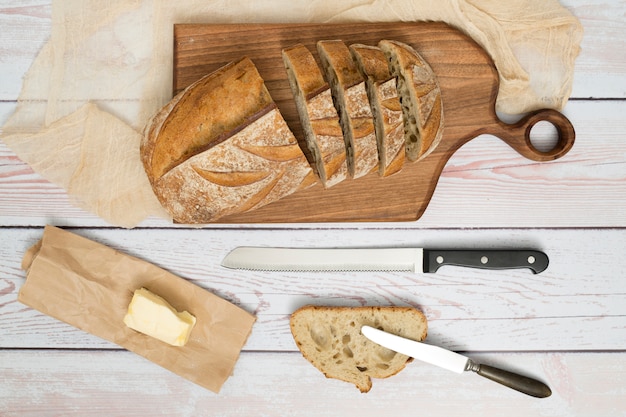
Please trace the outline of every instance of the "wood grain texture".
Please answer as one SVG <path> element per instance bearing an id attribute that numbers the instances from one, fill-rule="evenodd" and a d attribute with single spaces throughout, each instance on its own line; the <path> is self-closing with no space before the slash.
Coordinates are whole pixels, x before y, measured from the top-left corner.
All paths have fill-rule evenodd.
<path id="1" fill-rule="evenodd" d="M 0 26 L 2 33 L 0 44 L 0 100 L 14 100 L 18 97 L 22 83 L 22 78 L 30 66 L 33 60 L 50 36 L 51 20 L 51 6 L 49 1 L 30 1 L 0 1 Z M 0 125 L 4 119 L 0 118 Z"/>
<path id="2" fill-rule="evenodd" d="M 551 163 L 538 163 L 524 158 L 499 139 L 486 134 L 472 140 L 454 153 L 445 166 L 426 212 L 418 222 L 384 223 L 391 227 L 412 227 L 417 228 L 440 227 L 625 227 L 626 222 L 626 154 L 622 138 L 626 127 L 626 101 L 570 101 L 564 112 L 576 126 L 578 138 L 574 147 L 565 157 Z M 76 207 L 64 191 L 33 173 L 32 169 L 17 158 L 4 144 L 0 143 L 0 224 L 4 226 L 41 226 L 50 223 L 61 226 L 107 226 L 106 222 Z M 268 227 L 339 227 L 342 223 L 297 225 L 287 223 Z M 148 218 L 141 227 L 173 227 L 167 221 Z M 11 106 L 6 103 L 0 103 L 0 113 Z M 360 223 L 358 227 L 375 227 L 375 223 Z M 213 227 L 239 227 L 217 224 Z"/>
<path id="3" fill-rule="evenodd" d="M 575 76 L 573 82 L 572 97 L 580 99 L 626 98 L 626 61 L 620 51 L 626 50 L 623 46 L 626 41 L 626 27 L 623 23 L 626 6 L 624 2 L 615 0 L 608 2 L 581 0 L 562 0 L 561 3 L 571 11 L 583 24 L 585 31 L 579 56 L 576 61 Z M 12 58 L 0 61 L 2 78 L 0 80 L 0 100 L 16 100 L 23 76 L 49 35 L 51 26 L 51 0 L 3 0 L 0 4 L 0 25 L 3 29 L 3 35 L 0 39 L 2 46 L 2 55 Z"/>
<path id="4" fill-rule="evenodd" d="M 624 142 L 626 115 L 625 2 L 617 1 L 562 0 L 563 4 L 582 20 L 585 30 L 581 52 L 576 62 L 573 97 L 563 112 L 576 126 L 577 143 L 565 157 L 547 164 L 526 160 L 497 138 L 485 134 L 466 143 L 447 162 L 426 212 L 417 222 L 280 224 L 262 225 L 215 224 L 204 230 L 190 230 L 152 218 L 133 231 L 117 230 L 73 205 L 65 192 L 37 175 L 0 142 L 0 415 L 5 416 L 229 416 L 371 416 L 420 414 L 436 416 L 622 416 L 626 414 L 624 283 L 626 233 L 626 148 Z M 133 354 L 18 304 L 16 295 L 25 277 L 19 266 L 23 251 L 39 238 L 46 223 L 70 227 L 75 232 L 153 262 L 195 282 L 259 315 L 260 319 L 233 375 L 217 396 Z M 477 360 L 530 374 L 550 384 L 554 394 L 546 400 L 534 400 L 470 374 L 458 376 L 416 361 L 395 377 L 375 382 L 373 390 L 365 396 L 348 384 L 325 378 L 296 352 L 286 325 L 289 312 L 306 303 L 357 305 L 376 302 L 423 306 L 432 324 L 428 339 L 464 351 Z M 221 270 L 217 264 L 233 246 L 245 244 L 306 246 L 349 245 L 452 245 L 532 246 L 549 252 L 552 265 L 538 277 L 524 272 L 485 274 L 448 268 L 428 277 L 405 274 L 281 274 Z M 21 80 L 48 35 L 51 9 L 49 0 L 0 0 L 0 124 L 13 112 Z"/>
<path id="5" fill-rule="evenodd" d="M 373 388 L 368 394 L 362 394 L 352 385 L 336 380 L 327 379 L 297 353 L 288 354 L 266 353 L 244 353 L 219 395 L 208 392 L 128 352 L 112 352 L 50 351 L 32 350 L 28 351 L 0 351 L 0 372 L 3 376 L 3 388 L 0 392 L 0 409 L 4 417 L 28 417 L 104 415 L 111 417 L 128 417 L 152 415 L 185 416 L 353 416 L 370 417 L 419 414 L 434 416 L 501 416 L 586 417 L 590 416 L 621 417 L 625 411 L 623 397 L 626 393 L 626 355 L 622 353 L 552 353 L 472 354 L 474 359 L 526 373 L 547 383 L 553 390 L 551 398 L 536 400 L 469 373 L 458 375 L 424 363 L 414 362 L 393 378 L 373 381 Z"/>
<path id="6" fill-rule="evenodd" d="M 459 350 L 482 351 L 541 350 L 574 350 L 621 349 L 626 343 L 626 329 L 623 324 L 626 313 L 626 297 L 620 277 L 626 265 L 621 253 L 626 244 L 626 233 L 622 230 L 558 230 L 542 229 L 520 230 L 422 230 L 417 234 L 411 229 L 373 230 L 222 230 L 218 231 L 158 229 L 140 231 L 71 229 L 76 233 L 158 265 L 205 288 L 255 314 L 258 319 L 245 350 L 276 351 L 294 351 L 295 347 L 289 331 L 288 319 L 291 312 L 306 304 L 329 305 L 402 305 L 420 308 L 429 320 L 429 341 Z M 527 270 L 489 271 L 444 267 L 434 274 L 349 272 L 276 272 L 230 270 L 220 266 L 221 259 L 234 247 L 243 245 L 310 246 L 318 246 L 389 246 L 446 247 L 452 242 L 458 247 L 522 247 L 543 249 L 550 258 L 550 267 L 544 272 L 535 276 Z M 42 235 L 40 230 L 7 229 L 0 247 L 2 274 L 0 303 L 4 304 L 0 326 L 0 347 L 11 348 L 27 347 L 113 349 L 117 347 L 26 308 L 17 301 L 17 293 L 24 280 L 24 272 L 19 270 L 22 253 Z M 176 249 L 172 250 L 171 242 L 176 242 Z M 604 242 L 601 251 L 597 242 Z"/>
<path id="7" fill-rule="evenodd" d="M 419 161 L 405 164 L 401 172 L 389 178 L 382 178 L 376 173 L 342 183 L 325 190 L 321 184 L 291 195 L 259 209 L 220 218 L 219 223 L 337 222 L 346 221 L 410 221 L 419 219 L 426 209 L 443 168 L 450 157 L 459 147 L 478 135 L 487 133 L 498 136 L 525 157 L 537 161 L 550 161 L 564 156 L 574 144 L 575 134 L 572 125 L 563 115 L 554 111 L 537 112 L 512 125 L 503 124 L 495 114 L 495 100 L 498 89 L 498 75 L 491 59 L 473 40 L 443 23 L 395 23 L 365 24 L 282 24 L 174 25 L 174 68 L 173 91 L 180 91 L 203 76 L 243 56 L 247 56 L 255 63 L 271 94 L 302 147 L 307 149 L 281 55 L 281 50 L 296 43 L 303 43 L 317 58 L 316 42 L 325 39 L 342 39 L 346 44 L 357 43 L 375 45 L 382 39 L 398 40 L 414 47 L 433 69 L 441 89 L 444 123 L 443 138 L 431 154 Z M 529 131 L 539 120 L 547 120 L 559 130 L 559 140 L 552 150 L 540 152 L 531 145 Z"/>
<path id="8" fill-rule="evenodd" d="M 626 2 L 620 1 L 603 2 L 605 1 L 563 0 L 560 2 L 571 11 L 583 24 L 584 30 L 580 54 L 575 63 L 575 72 L 572 93 L 572 97 L 583 98 L 613 98 L 622 99 L 626 98 L 626 55 L 626 26 L 624 22 L 626 14 Z"/>

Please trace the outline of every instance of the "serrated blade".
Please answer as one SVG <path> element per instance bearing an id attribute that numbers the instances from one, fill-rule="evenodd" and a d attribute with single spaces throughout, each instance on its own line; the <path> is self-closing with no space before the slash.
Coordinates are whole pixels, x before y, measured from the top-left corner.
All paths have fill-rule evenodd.
<path id="1" fill-rule="evenodd" d="M 422 271 L 423 257 L 423 249 L 417 248 L 361 248 L 355 249 L 339 248 L 277 248 L 255 247 L 237 247 L 223 259 L 222 266 L 229 268 L 272 271 L 414 271 Z"/>
<path id="2" fill-rule="evenodd" d="M 223 259 L 222 266 L 229 268 L 272 271 L 405 271 L 433 273 L 445 265 L 496 270 L 522 268 L 528 268 L 534 273 L 540 273 L 548 267 L 549 259 L 545 253 L 534 250 L 507 249 L 503 250 L 483 249 L 427 249 L 414 247 L 394 248 L 284 248 L 262 247 L 237 247 Z"/>
<path id="3" fill-rule="evenodd" d="M 361 329 L 362 334 L 372 341 L 391 350 L 408 356 L 457 373 L 462 373 L 467 369 L 467 365 L 469 361 L 467 357 L 440 347 L 427 344 L 408 339 L 367 326 L 363 326 Z"/>

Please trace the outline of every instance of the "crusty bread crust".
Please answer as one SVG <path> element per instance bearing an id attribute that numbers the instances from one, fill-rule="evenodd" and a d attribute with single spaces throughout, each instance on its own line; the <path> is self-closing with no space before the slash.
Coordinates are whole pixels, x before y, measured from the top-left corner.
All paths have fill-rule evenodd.
<path id="1" fill-rule="evenodd" d="M 365 80 L 358 68 L 348 47 L 341 40 L 326 40 L 317 42 L 317 49 L 325 71 L 327 80 L 330 84 L 333 97 L 333 101 L 338 113 L 346 146 L 348 169 L 351 177 L 358 178 L 377 170 L 379 160 L 373 116 L 367 95 Z"/>
<path id="2" fill-rule="evenodd" d="M 388 58 L 390 70 L 397 78 L 397 86 L 401 99 L 404 120 L 407 158 L 412 161 L 423 159 L 436 148 L 443 135 L 444 119 L 441 93 L 436 76 L 427 62 L 410 46 L 399 41 L 383 40 L 378 44 Z"/>
<path id="3" fill-rule="evenodd" d="M 159 178 L 167 172 L 187 159 L 215 145 L 229 136 L 231 132 L 251 123 L 261 115 L 276 107 L 263 81 L 251 60 L 245 57 L 237 61 L 230 63 L 192 84 L 161 110 L 155 118 L 142 144 L 142 153 L 145 154 L 144 165 L 149 178 L 153 181 Z"/>
<path id="4" fill-rule="evenodd" d="M 367 325 L 418 341 L 424 340 L 427 335 L 427 321 L 423 313 L 416 309 L 408 307 L 341 307 L 305 306 L 291 314 L 290 327 L 296 344 L 304 357 L 329 378 L 333 378 L 352 383 L 362 392 L 368 392 L 372 386 L 371 378 L 387 378 L 400 372 L 412 358 L 392 351 L 376 344 L 361 334 L 360 327 Z"/>
<path id="5" fill-rule="evenodd" d="M 380 41 L 379 48 L 354 45 L 352 51 L 340 40 L 318 41 L 317 48 L 326 73 L 326 80 L 312 53 L 303 45 L 295 45 L 281 51 L 308 148 L 309 162 L 285 122 L 252 61 L 246 57 L 226 65 L 192 84 L 163 107 L 146 126 L 140 149 L 141 160 L 156 196 L 176 223 L 205 224 L 231 214 L 241 213 L 270 203 L 316 183 L 318 176 L 324 187 L 328 188 L 350 177 L 357 178 L 378 170 L 382 177 L 400 171 L 406 157 L 412 161 L 424 157 L 436 147 L 442 136 L 443 122 L 441 95 L 436 77 L 426 62 L 408 45 L 394 41 Z M 403 138 L 406 152 L 401 152 Z M 386 70 L 383 61 L 389 61 Z"/>
<path id="6" fill-rule="evenodd" d="M 151 184 L 154 186 L 155 179 L 155 174 L 153 168 L 153 157 L 156 147 L 157 139 L 165 121 L 171 111 L 177 104 L 185 92 L 183 91 L 178 94 L 156 113 L 146 124 L 140 144 L 140 157 L 146 173 Z"/>
<path id="7" fill-rule="evenodd" d="M 388 176 L 400 171 L 405 161 L 405 141 L 403 121 L 403 115 L 396 86 L 396 78 L 390 73 L 386 57 L 380 48 L 361 44 L 352 44 L 350 49 L 359 68 L 366 79 L 367 91 L 374 120 L 379 158 L 379 175 Z"/>
<path id="8" fill-rule="evenodd" d="M 245 58 L 228 65 L 196 82 L 179 94 L 158 113 L 147 127 L 141 148 L 142 160 L 156 196 L 175 222 L 187 224 L 205 224 L 230 214 L 244 212 L 270 203 L 316 182 L 315 176 L 296 140 L 270 96 L 253 63 Z"/>
<path id="9" fill-rule="evenodd" d="M 304 45 L 297 44 L 283 50 L 282 54 L 290 85 L 296 104 L 309 152 L 313 159 L 312 163 L 324 187 L 328 188 L 348 178 L 348 168 L 346 156 L 346 148 L 337 113 L 333 105 L 329 85 L 325 80 L 313 55 Z"/>
<path id="10" fill-rule="evenodd" d="M 263 206 L 315 183 L 316 178 L 297 142 L 278 111 L 274 109 L 227 140 L 185 161 L 168 172 L 156 181 L 154 189 L 161 202 L 177 223 L 200 224 L 211 222 L 229 214 L 240 213 Z"/>

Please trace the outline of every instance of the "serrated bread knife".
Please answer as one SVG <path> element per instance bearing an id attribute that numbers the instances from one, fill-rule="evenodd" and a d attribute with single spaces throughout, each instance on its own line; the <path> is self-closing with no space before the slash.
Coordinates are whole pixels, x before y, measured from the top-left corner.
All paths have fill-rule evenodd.
<path id="1" fill-rule="evenodd" d="M 458 353 L 439 347 L 411 340 L 364 325 L 361 329 L 361 333 L 370 340 L 388 349 L 460 374 L 466 371 L 472 371 L 486 378 L 528 395 L 539 398 L 550 397 L 551 389 L 545 384 L 535 379 L 497 368 L 477 363 Z"/>
<path id="2" fill-rule="evenodd" d="M 442 250 L 415 248 L 282 248 L 260 247 L 236 247 L 223 260 L 221 265 L 227 268 L 276 271 L 407 271 L 435 273 L 441 266 L 448 265 L 488 269 L 502 269 L 529 268 L 535 274 L 542 272 L 547 268 L 549 260 L 545 253 L 533 250 Z"/>

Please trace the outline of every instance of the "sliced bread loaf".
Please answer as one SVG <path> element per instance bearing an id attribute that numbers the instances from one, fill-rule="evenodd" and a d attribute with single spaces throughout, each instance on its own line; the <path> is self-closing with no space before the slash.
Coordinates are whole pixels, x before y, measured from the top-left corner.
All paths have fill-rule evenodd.
<path id="1" fill-rule="evenodd" d="M 405 142 L 402 110 L 396 86 L 396 79 L 390 72 L 386 57 L 379 47 L 360 44 L 352 44 L 350 49 L 359 68 L 365 77 L 368 96 L 374 120 L 379 159 L 379 175 L 388 176 L 400 171 L 405 161 Z"/>
<path id="2" fill-rule="evenodd" d="M 435 74 L 427 62 L 410 46 L 402 42 L 389 40 L 381 40 L 378 45 L 383 51 L 387 57 L 391 73 L 397 77 L 397 86 L 403 110 L 407 158 L 412 161 L 421 159 L 428 155 L 437 145 L 442 138 L 444 119 L 441 92 Z"/>
<path id="3" fill-rule="evenodd" d="M 372 111 L 368 100 L 364 78 L 357 66 L 348 47 L 341 40 L 327 40 L 317 42 L 317 48 L 327 80 L 330 84 L 334 103 L 338 113 L 346 146 L 349 174 L 354 178 L 358 178 L 376 170 L 379 162 L 378 151 Z"/>
<path id="4" fill-rule="evenodd" d="M 304 45 L 298 44 L 282 50 L 282 56 L 287 72 L 290 85 L 295 100 L 298 113 L 309 151 L 312 156 L 314 166 L 323 185 L 328 188 L 342 181 L 348 177 L 348 170 L 345 144 L 337 112 L 333 104 L 330 88 L 323 75 L 313 55 Z"/>
<path id="5" fill-rule="evenodd" d="M 371 341 L 361 334 L 360 327 L 367 325 L 418 341 L 425 339 L 427 334 L 427 320 L 420 310 L 407 307 L 333 307 L 305 306 L 294 312 L 290 320 L 291 331 L 296 344 L 304 357 L 329 378 L 334 378 L 354 384 L 362 392 L 368 392 L 372 386 L 371 378 L 387 378 L 401 371 L 411 358 L 385 348 Z"/>

